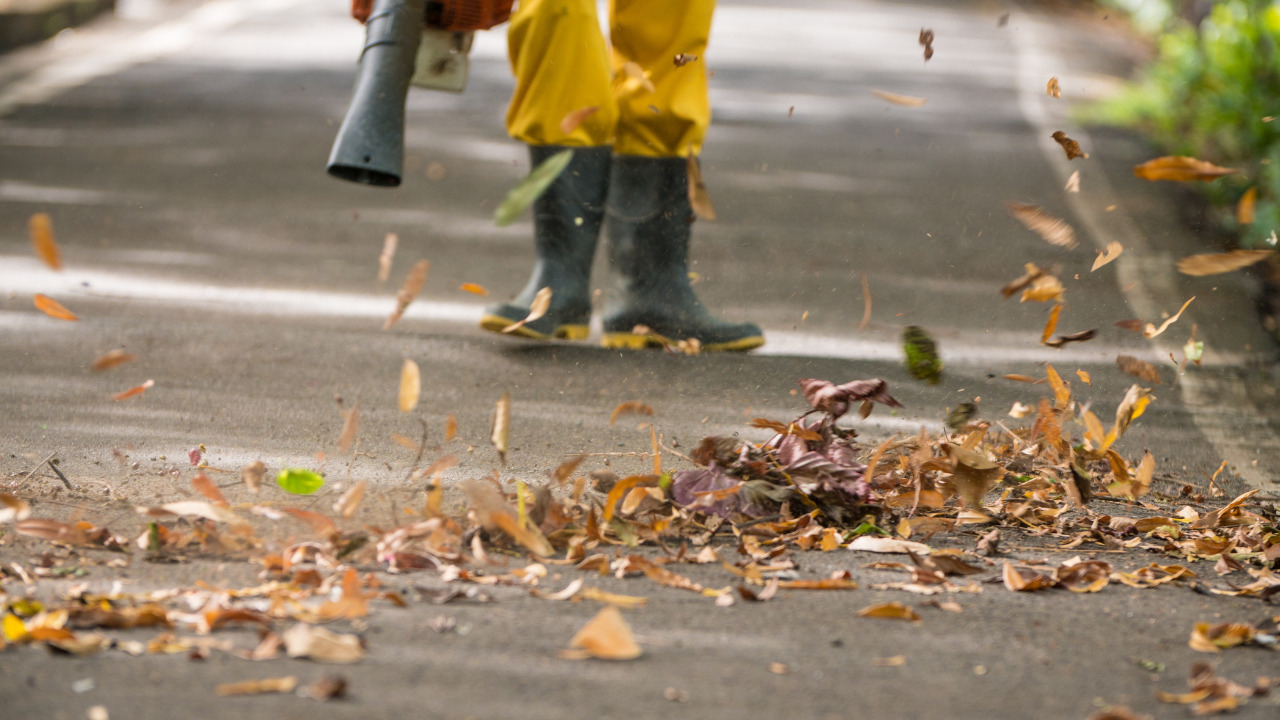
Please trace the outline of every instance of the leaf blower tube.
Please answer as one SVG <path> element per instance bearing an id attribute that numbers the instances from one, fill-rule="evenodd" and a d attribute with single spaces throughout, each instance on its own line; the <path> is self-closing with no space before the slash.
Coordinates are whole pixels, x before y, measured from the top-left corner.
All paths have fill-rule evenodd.
<path id="1" fill-rule="evenodd" d="M 366 41 L 361 54 L 353 97 L 332 149 L 327 168 L 329 174 L 341 179 L 374 186 L 393 187 L 400 185 L 402 171 L 406 96 L 415 68 L 415 61 L 422 34 L 427 0 L 376 0 L 366 24 Z"/>

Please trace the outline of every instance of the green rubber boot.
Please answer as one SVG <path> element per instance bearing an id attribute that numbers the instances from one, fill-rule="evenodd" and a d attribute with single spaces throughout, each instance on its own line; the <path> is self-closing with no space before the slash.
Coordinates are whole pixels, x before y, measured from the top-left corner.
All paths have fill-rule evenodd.
<path id="1" fill-rule="evenodd" d="M 588 336 L 591 307 L 589 276 L 601 227 L 608 188 L 611 147 L 591 148 L 574 148 L 574 155 L 569 165 L 534 203 L 536 263 L 527 285 L 512 301 L 488 307 L 480 322 L 481 328 L 499 333 L 528 316 L 535 294 L 545 286 L 552 289 L 551 306 L 545 316 L 505 334 L 539 340 L 559 339 L 582 340 Z M 531 166 L 536 167 L 549 157 L 568 148 L 561 146 L 530 146 Z"/>
<path id="2" fill-rule="evenodd" d="M 683 340 L 696 339 L 703 351 L 747 351 L 765 344 L 762 330 L 753 323 L 728 323 L 712 315 L 697 297 L 689 281 L 688 254 L 694 216 L 688 194 L 687 160 L 679 157 L 619 156 L 613 159 L 608 207 L 609 262 L 613 277 L 612 292 L 605 305 L 603 345 L 612 348 L 670 347 Z"/>

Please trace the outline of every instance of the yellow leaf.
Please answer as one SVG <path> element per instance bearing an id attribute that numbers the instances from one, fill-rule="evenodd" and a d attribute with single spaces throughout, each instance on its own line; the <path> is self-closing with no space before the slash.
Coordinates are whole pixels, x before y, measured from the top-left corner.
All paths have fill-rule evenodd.
<path id="1" fill-rule="evenodd" d="M 1095 271 L 1117 259 L 1123 253 L 1124 247 L 1118 242 L 1109 242 L 1104 251 L 1099 253 L 1092 266 L 1091 271 Z"/>
<path id="2" fill-rule="evenodd" d="M 397 303 L 395 308 L 385 321 L 383 329 L 388 329 L 397 323 L 422 288 L 426 281 L 430 265 L 427 260 L 421 260 L 412 267 L 397 295 Z"/>
<path id="3" fill-rule="evenodd" d="M 1060 314 L 1064 304 L 1058 303 L 1053 306 L 1042 332 L 1041 344 L 1047 342 L 1058 325 Z"/>
<path id="4" fill-rule="evenodd" d="M 654 415 L 654 410 L 650 405 L 637 401 L 629 401 L 618 404 L 612 412 L 609 421 L 609 426 L 614 426 L 618 418 L 625 414 L 632 414 L 650 416 Z"/>
<path id="5" fill-rule="evenodd" d="M 8 642 L 18 642 L 24 639 L 27 635 L 27 631 L 25 626 L 21 619 L 12 614 L 6 613 L 1 626 L 4 637 Z"/>
<path id="6" fill-rule="evenodd" d="M 1050 78 L 1046 85 L 1046 94 L 1047 94 L 1055 98 L 1061 98 L 1061 89 L 1057 76 Z"/>
<path id="7" fill-rule="evenodd" d="M 1257 191 L 1257 186 L 1249 188 L 1242 196 L 1237 205 L 1236 212 L 1237 222 L 1241 225 L 1248 225 L 1254 222 L 1256 213 Z"/>
<path id="8" fill-rule="evenodd" d="M 578 595 L 583 598 L 627 609 L 633 609 L 644 606 L 647 602 L 647 597 L 622 595 L 601 590 L 595 587 L 584 587 Z"/>
<path id="9" fill-rule="evenodd" d="M 688 192 L 691 205 L 698 218 L 708 221 L 716 221 L 716 213 L 708 191 L 702 177 L 698 159 L 690 149 L 686 164 L 688 177 Z"/>
<path id="10" fill-rule="evenodd" d="M 1077 245 L 1073 228 L 1063 220 L 1046 213 L 1039 206 L 1017 202 L 1009 201 L 1006 206 L 1011 215 L 1024 224 L 1027 228 L 1040 235 L 1046 242 L 1070 249 Z"/>
<path id="11" fill-rule="evenodd" d="M 1066 408 L 1071 398 L 1071 392 L 1054 368 L 1050 365 L 1046 363 L 1046 374 L 1050 385 L 1054 391 L 1056 407 L 1061 409 Z"/>
<path id="12" fill-rule="evenodd" d="M 1195 276 L 1203 276 L 1231 272 L 1254 264 L 1275 254 L 1275 250 L 1267 250 L 1238 250 L 1222 253 L 1197 254 L 1180 259 L 1177 263 L 1178 271 L 1186 275 Z"/>
<path id="13" fill-rule="evenodd" d="M 1076 373 L 1079 379 L 1087 385 L 1091 385 L 1091 379 L 1090 374 L 1086 371 L 1082 369 L 1077 369 Z"/>
<path id="14" fill-rule="evenodd" d="M 603 608 L 585 625 L 575 635 L 570 642 L 572 650 L 562 651 L 562 657 L 571 659 L 594 658 L 612 660 L 627 660 L 637 658 L 643 654 L 643 650 L 636 642 L 632 631 L 616 606 L 608 605 Z"/>
<path id="15" fill-rule="evenodd" d="M 474 294 L 482 296 L 486 296 L 489 294 L 486 288 L 478 284 L 469 282 L 467 283 L 463 283 L 460 287 L 461 290 Z"/>
<path id="16" fill-rule="evenodd" d="M 1063 297 L 1064 289 L 1060 281 L 1055 276 L 1043 274 L 1030 282 L 1028 286 L 1024 289 L 1020 298 L 1020 302 L 1037 302 L 1056 301 L 1060 303 Z"/>
<path id="17" fill-rule="evenodd" d="M 1151 339 L 1161 334 L 1173 323 L 1180 318 L 1181 315 L 1196 297 L 1192 295 L 1182 306 L 1177 313 L 1163 322 L 1158 328 L 1151 323 L 1146 324 L 1143 331 L 1144 337 Z"/>
<path id="18" fill-rule="evenodd" d="M 871 92 L 878 97 L 892 104 L 901 106 L 912 107 L 918 107 L 926 104 L 926 98 L 896 94 L 872 88 Z"/>
<path id="19" fill-rule="evenodd" d="M 31 240 L 36 253 L 47 266 L 56 271 L 60 271 L 62 267 L 59 248 L 53 233 L 51 218 L 47 213 L 34 213 L 29 220 L 29 228 Z"/>
<path id="20" fill-rule="evenodd" d="M 419 365 L 414 361 L 407 358 L 403 361 L 398 396 L 399 408 L 401 412 L 410 412 L 416 408 L 420 400 L 421 388 Z"/>
<path id="21" fill-rule="evenodd" d="M 78 317 L 58 302 L 47 296 L 38 293 L 34 295 L 33 300 L 35 307 L 51 317 L 58 319 L 70 321 L 78 321 Z"/>
<path id="22" fill-rule="evenodd" d="M 502 329 L 502 333 L 510 333 L 529 323 L 537 320 L 544 316 L 549 310 L 552 298 L 552 289 L 548 286 L 538 290 L 531 304 L 529 314 L 525 318 Z"/>
<path id="23" fill-rule="evenodd" d="M 920 621 L 920 616 L 912 609 L 899 602 L 896 601 L 869 606 L 858 611 L 857 615 L 861 617 L 867 617 L 885 619 L 905 620 L 915 622 Z"/>
<path id="24" fill-rule="evenodd" d="M 1192 181 L 1197 180 L 1210 181 L 1237 172 L 1236 169 L 1222 167 L 1189 156 L 1163 156 L 1133 167 L 1134 176 L 1151 181 L 1165 180 L 1170 181 Z"/>

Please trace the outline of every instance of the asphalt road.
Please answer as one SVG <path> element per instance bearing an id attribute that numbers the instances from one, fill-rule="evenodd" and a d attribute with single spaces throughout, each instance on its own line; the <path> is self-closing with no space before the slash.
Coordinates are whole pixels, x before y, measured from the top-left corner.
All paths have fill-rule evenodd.
<path id="1" fill-rule="evenodd" d="M 531 261 L 529 220 L 495 228 L 491 211 L 527 169 L 523 148 L 505 138 L 501 118 L 511 86 L 501 30 L 477 37 L 470 88 L 460 97 L 415 90 L 409 101 L 405 185 L 394 190 L 361 187 L 327 178 L 323 164 L 347 103 L 362 33 L 339 2 L 220 0 L 216 2 L 121 2 L 122 14 L 0 59 L 0 483 L 47 494 L 59 481 L 31 469 L 52 452 L 78 490 L 58 496 L 75 506 L 122 497 L 134 502 L 186 493 L 188 450 L 203 443 L 213 467 L 324 465 L 317 453 L 333 454 L 345 407 L 361 403 L 360 456 L 348 472 L 375 483 L 383 500 L 399 498 L 411 454 L 391 438 L 397 433 L 443 443 L 446 416 L 456 415 L 461 462 L 450 479 L 487 475 L 499 466 L 487 439 L 493 403 L 506 391 L 513 397 L 512 451 L 504 474 L 537 478 L 569 455 L 588 451 L 620 473 L 645 468 L 649 432 L 608 418 L 621 401 L 648 402 L 666 442 L 688 447 L 707 434 L 753 434 L 751 417 L 787 420 L 803 411 L 796 380 L 883 377 L 906 409 L 867 420 L 867 438 L 939 429 L 949 406 L 978 397 L 983 418 L 1005 421 L 1014 401 L 1033 403 L 1043 387 L 1004 380 L 1003 374 L 1089 373 L 1075 394 L 1107 419 L 1133 380 L 1114 366 L 1120 352 L 1163 365 L 1157 400 L 1121 442 L 1126 455 L 1152 449 L 1163 477 L 1195 484 L 1227 461 L 1229 489 L 1280 490 L 1272 369 L 1277 349 L 1257 324 L 1247 274 L 1186 278 L 1172 271 L 1174 258 L 1220 248 L 1183 189 L 1136 180 L 1128 168 L 1154 154 L 1135 137 L 1072 124 L 1070 106 L 1104 95 L 1132 69 L 1135 45 L 1113 21 L 1082 10 L 1051 16 L 1034 7 L 974 2 L 721 2 L 709 55 L 715 118 L 702 164 L 720 219 L 696 224 L 694 255 L 700 295 L 728 318 L 758 321 L 769 343 L 753 355 L 617 353 L 588 344 L 527 344 L 478 330 L 481 307 L 520 289 Z M 1184 634 L 1193 617 L 1260 613 L 1259 605 L 1170 592 L 1157 598 L 1119 591 L 1091 604 L 1074 597 L 977 596 L 970 614 L 907 629 L 851 625 L 848 600 L 823 596 L 720 613 L 695 597 L 667 596 L 634 624 L 659 648 L 639 666 L 567 665 L 553 654 L 586 610 L 518 601 L 456 611 L 475 631 L 436 642 L 423 614 L 372 622 L 378 654 L 356 669 L 355 706 L 328 706 L 327 712 L 445 717 L 560 717 L 567 706 L 599 717 L 771 715 L 911 717 L 1085 717 L 1097 703 L 1128 702 L 1154 713 L 1151 686 L 1176 691 L 1192 658 Z M 84 705 L 141 698 L 132 717 L 167 717 L 168 697 L 209 704 L 208 686 L 243 672 L 229 657 L 198 666 L 169 659 L 40 659 L 24 677 L 7 653 L 0 688 L 26 716 L 82 717 Z M 1060 332 L 1098 328 L 1097 339 L 1056 349 L 1038 345 L 1047 307 L 999 297 L 1027 261 L 1059 269 L 1067 291 Z M 899 336 L 912 323 L 936 336 L 947 368 L 935 387 L 910 380 L 901 364 Z M 1007 200 L 1038 204 L 1076 226 L 1080 248 L 1051 247 L 1006 214 Z M 33 212 L 50 213 L 67 269 L 52 273 L 31 254 L 26 223 Z M 427 287 L 395 329 L 382 331 L 400 279 L 416 259 L 432 262 Z M 423 404 L 410 416 L 396 410 L 397 379 L 405 356 L 423 367 Z M 315 709 L 272 698 L 215 706 L 205 714 L 315 715 Z M 1195 296 L 1186 314 L 1155 342 L 1113 325 L 1132 318 L 1158 321 Z M 1194 326 L 1207 357 L 1177 383 L 1170 362 Z M 81 317 L 75 324 L 48 318 L 31 305 L 35 292 L 53 296 Z M 1164 656 L 1178 676 L 1153 682 L 1129 657 Z M 375 279 L 386 233 L 401 238 L 391 282 Z M 139 360 L 101 374 L 88 371 L 93 358 L 119 347 Z M 1091 154 L 1070 163 L 1048 134 L 1062 128 Z M 65 682 L 95 675 L 99 698 L 65 697 Z M 1120 260 L 1090 273 L 1096 252 L 1114 240 L 1127 247 Z M 921 108 L 886 104 L 871 89 L 928 98 Z M 1224 670 L 1266 674 L 1257 655 L 1225 661 Z M 925 63 L 916 39 L 921 26 L 934 30 L 936 55 Z M 156 384 L 140 398 L 113 403 L 111 395 L 149 379 Z M 874 668 L 873 656 L 908 655 L 906 668 Z M 689 690 L 688 705 L 661 699 L 667 686 Z M 871 322 L 862 329 L 864 276 L 872 294 Z M 791 677 L 767 673 L 773 660 L 803 668 Z M 1275 702 L 1247 707 L 1241 717 L 1269 717 Z M 1060 78 L 1063 99 L 1044 95 L 1049 75 Z M 489 288 L 487 300 L 458 289 L 464 282 Z M 137 583 L 164 584 L 164 577 L 139 569 Z M 1062 191 L 1078 169 L 1081 193 Z"/>

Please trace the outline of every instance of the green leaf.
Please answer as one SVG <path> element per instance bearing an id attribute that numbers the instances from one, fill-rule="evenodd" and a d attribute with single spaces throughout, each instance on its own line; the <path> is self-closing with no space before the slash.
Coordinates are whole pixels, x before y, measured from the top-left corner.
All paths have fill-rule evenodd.
<path id="1" fill-rule="evenodd" d="M 936 343 L 922 328 L 913 325 L 904 327 L 903 334 L 903 346 L 907 369 L 914 378 L 926 381 L 933 385 L 941 381 L 942 364 L 937 351 Z"/>
<path id="2" fill-rule="evenodd" d="M 565 169 L 573 159 L 574 149 L 566 149 L 546 159 L 510 191 L 495 211 L 494 218 L 496 226 L 505 226 L 511 223 L 545 191 Z"/>
<path id="3" fill-rule="evenodd" d="M 287 492 L 294 494 L 306 495 L 314 493 L 324 485 L 324 478 L 317 473 L 306 469 L 288 468 L 281 471 L 277 476 L 276 480 L 278 485 Z"/>
<path id="4" fill-rule="evenodd" d="M 867 534 L 875 533 L 882 536 L 891 537 L 891 533 L 870 522 L 864 521 L 852 530 L 849 534 L 854 537 Z"/>

